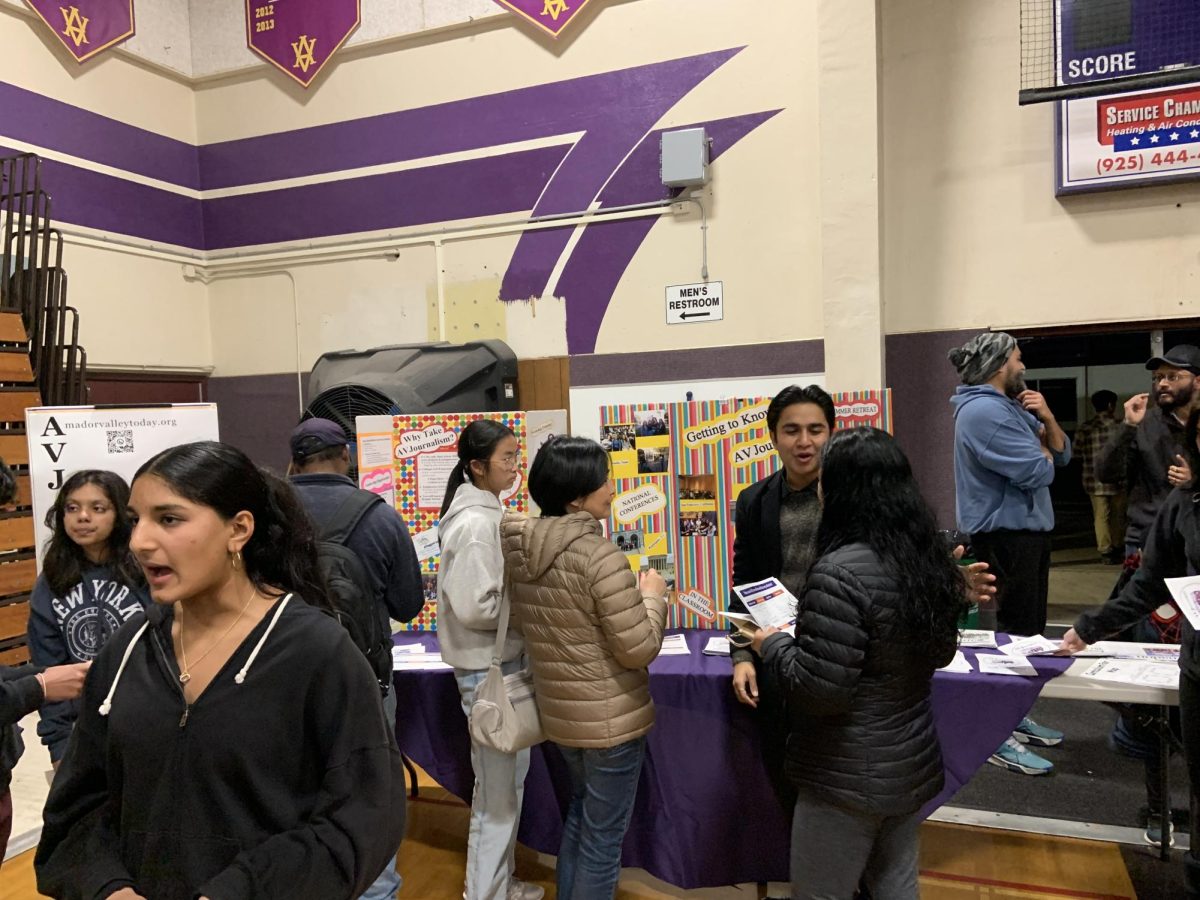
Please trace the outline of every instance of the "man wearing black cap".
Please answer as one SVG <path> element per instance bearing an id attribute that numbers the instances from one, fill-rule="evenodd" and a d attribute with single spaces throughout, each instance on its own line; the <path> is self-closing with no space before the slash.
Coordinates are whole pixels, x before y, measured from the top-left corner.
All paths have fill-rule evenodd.
<path id="1" fill-rule="evenodd" d="M 1200 349 L 1191 345 L 1177 345 L 1161 356 L 1150 358 L 1145 367 L 1152 372 L 1152 392 L 1135 395 L 1124 406 L 1124 427 L 1117 430 L 1095 459 L 1096 477 L 1105 482 L 1125 481 L 1129 492 L 1125 541 L 1126 555 L 1133 555 L 1139 552 L 1156 514 L 1172 488 L 1184 482 L 1188 476 L 1182 454 L 1185 426 L 1194 401 L 1196 376 L 1200 374 Z"/>
<path id="2" fill-rule="evenodd" d="M 418 559 L 406 526 L 394 509 L 381 501 L 371 505 L 345 541 L 345 545 L 357 555 L 375 591 L 384 634 L 391 634 L 389 618 L 405 623 L 416 616 L 425 603 Z M 350 463 L 348 440 L 341 426 L 329 419 L 313 418 L 304 421 L 293 430 L 290 440 L 292 484 L 320 532 L 334 519 L 344 503 L 362 492 L 349 477 Z M 366 900 L 394 897 L 401 884 L 394 860 L 362 896 Z M 384 699 L 385 715 L 394 728 L 397 710 L 395 692 L 390 690 Z"/>

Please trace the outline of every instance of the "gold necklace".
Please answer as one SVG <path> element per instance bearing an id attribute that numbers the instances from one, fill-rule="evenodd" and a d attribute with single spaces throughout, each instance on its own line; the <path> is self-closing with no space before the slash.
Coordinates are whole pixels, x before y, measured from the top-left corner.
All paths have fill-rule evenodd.
<path id="1" fill-rule="evenodd" d="M 200 657 L 196 659 L 194 664 L 199 664 L 228 636 L 241 620 L 258 590 L 252 586 L 252 591 L 235 620 L 225 631 Z M 187 658 L 184 637 L 184 630 L 183 603 L 179 606 L 180 653 L 182 660 L 181 672 L 178 679 L 182 685 L 191 681 L 190 668 Z"/>

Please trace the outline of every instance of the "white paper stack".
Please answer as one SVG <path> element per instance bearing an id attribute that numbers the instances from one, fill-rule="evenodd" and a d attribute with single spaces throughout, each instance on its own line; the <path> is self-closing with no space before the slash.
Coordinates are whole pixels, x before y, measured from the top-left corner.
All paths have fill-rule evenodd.
<path id="1" fill-rule="evenodd" d="M 726 656 L 730 656 L 730 645 L 728 637 L 710 637 L 706 643 L 702 651 L 704 655 Z"/>
<path id="2" fill-rule="evenodd" d="M 686 642 L 686 638 L 684 634 L 672 634 L 664 638 L 659 656 L 674 655 L 690 655 L 690 650 Z"/>
<path id="3" fill-rule="evenodd" d="M 1015 638 L 1012 642 L 1000 648 L 1001 652 L 1007 655 L 1023 657 L 1041 655 L 1054 655 L 1060 647 L 1060 642 L 1048 639 L 1041 635 Z"/>
<path id="4" fill-rule="evenodd" d="M 959 633 L 958 645 L 962 647 L 995 649 L 998 646 L 995 638 L 995 632 L 990 630 L 964 630 Z"/>
<path id="5" fill-rule="evenodd" d="M 1131 659 L 1104 659 L 1093 664 L 1081 675 L 1085 678 L 1143 686 L 1178 690 L 1180 669 L 1176 663 Z"/>
<path id="6" fill-rule="evenodd" d="M 948 664 L 938 671 L 957 673 L 969 673 L 973 671 L 969 661 L 965 656 L 961 650 L 957 651 L 953 660 Z"/>
<path id="7" fill-rule="evenodd" d="M 419 644 L 393 645 L 392 651 L 393 671 L 451 669 L 452 667 L 443 661 L 439 653 L 431 653 L 426 651 L 423 645 Z"/>
<path id="8" fill-rule="evenodd" d="M 984 674 L 1036 677 L 1037 671 L 1024 656 L 1018 655 L 988 654 L 981 654 L 976 657 L 980 672 Z"/>

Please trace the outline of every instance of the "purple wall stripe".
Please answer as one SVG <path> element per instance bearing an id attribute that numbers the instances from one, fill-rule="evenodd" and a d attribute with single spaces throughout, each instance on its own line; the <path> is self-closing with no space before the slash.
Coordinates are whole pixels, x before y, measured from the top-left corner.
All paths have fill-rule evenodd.
<path id="1" fill-rule="evenodd" d="M 548 177 L 570 148 L 559 146 L 419 169 L 210 200 L 203 203 L 204 230 L 208 250 L 406 227 L 530 210 Z"/>
<path id="2" fill-rule="evenodd" d="M 571 387 L 581 387 L 695 379 L 764 377 L 795 373 L 824 372 L 825 365 L 823 341 L 819 339 L 801 341 L 739 345 L 685 350 L 606 354 L 591 354 L 572 356 L 570 364 Z"/>
<path id="3" fill-rule="evenodd" d="M 195 249 L 204 248 L 200 201 L 159 189 L 52 160 L 42 159 L 41 164 L 42 185 L 51 196 L 51 218 L 55 222 L 82 226 Z M 18 152 L 0 145 L 0 157 Z"/>
<path id="4" fill-rule="evenodd" d="M 404 161 L 586 130 L 612 129 L 641 104 L 664 111 L 708 74 L 741 50 L 737 48 L 441 104 L 325 125 L 201 146 L 199 152 L 204 189 L 231 187 Z M 626 142 L 622 155 L 633 142 Z"/>
<path id="5" fill-rule="evenodd" d="M 739 51 L 728 50 L 664 63 L 651 72 L 631 70 L 611 74 L 617 77 L 604 85 L 607 90 L 588 96 L 588 107 L 594 112 L 586 133 L 548 185 L 534 210 L 535 215 L 552 214 L 585 209 L 597 198 L 620 163 L 662 116 L 690 91 Z M 515 300 L 541 296 L 545 292 L 549 275 L 570 239 L 570 229 L 532 232 L 522 234 L 501 285 L 501 300 Z"/>
<path id="6" fill-rule="evenodd" d="M 630 219 L 589 225 L 578 242 L 555 289 L 556 294 L 566 298 L 569 353 L 592 353 L 609 302 L 626 269 L 657 219 Z M 602 208 L 666 198 L 671 194 L 660 182 L 658 158 L 660 130 L 646 137 L 611 179 L 601 196 Z M 777 110 L 681 127 L 704 127 L 712 139 L 711 158 L 715 160 L 750 132 L 777 114 Z M 651 302 L 659 302 L 660 293 Z"/>
<path id="7" fill-rule="evenodd" d="M 0 82 L 0 131 L 4 137 L 87 159 L 87 160 L 169 183 L 196 189 L 200 188 L 199 159 L 196 147 L 4 82 Z"/>

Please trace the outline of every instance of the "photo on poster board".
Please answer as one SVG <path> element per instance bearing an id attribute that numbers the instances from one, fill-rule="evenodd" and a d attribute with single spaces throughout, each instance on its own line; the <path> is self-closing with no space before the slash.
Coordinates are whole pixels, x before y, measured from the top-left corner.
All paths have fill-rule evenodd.
<path id="1" fill-rule="evenodd" d="M 669 627 L 714 627 L 714 611 L 728 608 L 737 499 L 743 490 L 779 469 L 779 461 L 766 426 L 766 410 L 771 398 L 752 397 L 741 399 L 663 403 L 649 399 L 646 403 L 604 406 L 600 408 L 601 436 L 622 439 L 630 422 L 635 425 L 635 461 L 626 463 L 628 450 L 609 451 L 616 493 L 609 528 L 612 535 L 640 531 L 647 549 L 642 555 L 629 554 L 632 569 L 644 564 L 671 570 L 674 601 L 668 611 Z M 892 431 L 891 392 L 862 391 L 833 394 L 838 428 L 868 425 Z M 654 450 L 654 457 L 647 461 L 646 450 Z"/>
<path id="2" fill-rule="evenodd" d="M 553 436 L 567 433 L 566 411 L 562 410 L 438 413 L 356 417 L 356 428 L 360 486 L 380 494 L 398 511 L 419 550 L 426 597 L 424 608 L 412 622 L 399 626 L 404 631 L 437 630 L 436 576 L 439 553 L 436 536 L 442 502 L 457 459 L 457 438 L 470 422 L 485 418 L 500 422 L 513 430 L 519 445 L 518 475 L 512 487 L 500 497 L 506 509 L 530 514 L 537 511 L 529 495 L 526 476 L 530 462 L 540 447 Z"/>
<path id="3" fill-rule="evenodd" d="M 38 407 L 25 410 L 37 565 L 40 572 L 43 550 L 52 533 L 44 521 L 64 481 L 74 473 L 87 468 L 113 471 L 129 483 L 143 463 L 165 449 L 190 442 L 219 439 L 217 408 L 213 403 L 190 403 L 148 407 Z"/>

